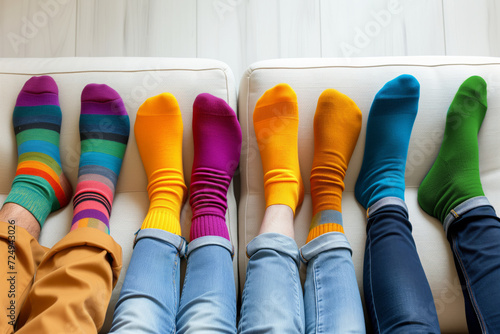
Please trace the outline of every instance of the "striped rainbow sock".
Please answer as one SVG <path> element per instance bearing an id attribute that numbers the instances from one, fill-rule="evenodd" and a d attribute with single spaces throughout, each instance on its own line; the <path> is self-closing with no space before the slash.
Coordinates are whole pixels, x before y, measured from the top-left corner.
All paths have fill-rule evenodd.
<path id="1" fill-rule="evenodd" d="M 49 213 L 65 206 L 70 200 L 72 191 L 71 186 L 62 171 L 59 149 L 59 141 L 62 116 L 58 98 L 58 86 L 50 76 L 31 77 L 27 82 L 26 82 L 18 96 L 13 115 L 13 121 L 18 149 L 18 164 L 11 191 L 4 203 L 15 203 L 23 207 L 33 214 L 42 227 Z"/>
<path id="2" fill-rule="evenodd" d="M 80 121 L 81 153 L 77 189 L 73 200 L 74 212 L 71 230 L 81 227 L 94 227 L 109 234 L 109 221 L 116 184 L 120 171 L 129 136 L 130 125 L 128 116 L 122 100 L 118 93 L 107 85 L 89 84 L 83 90 L 81 99 L 82 103 Z"/>

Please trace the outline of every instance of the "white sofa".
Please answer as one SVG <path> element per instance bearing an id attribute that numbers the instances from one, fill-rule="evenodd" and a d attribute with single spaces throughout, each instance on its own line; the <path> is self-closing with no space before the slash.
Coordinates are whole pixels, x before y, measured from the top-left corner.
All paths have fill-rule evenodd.
<path id="1" fill-rule="evenodd" d="M 17 154 L 12 121 L 12 112 L 19 92 L 26 80 L 35 75 L 51 75 L 58 85 L 60 102 L 63 115 L 60 152 L 64 170 L 75 190 L 77 178 L 80 147 L 78 125 L 80 110 L 80 98 L 82 90 L 87 83 L 104 83 L 112 87 L 121 95 L 130 117 L 131 129 L 130 137 L 117 187 L 110 223 L 111 234 L 123 249 L 123 269 L 111 300 L 106 321 L 101 333 L 108 333 L 115 304 L 123 282 L 132 252 L 134 234 L 139 228 L 147 212 L 149 203 L 146 189 L 147 181 L 133 133 L 133 126 L 138 108 L 149 97 L 165 92 L 171 92 L 177 98 L 182 114 L 184 127 L 183 156 L 185 181 L 189 188 L 193 155 L 193 143 L 191 126 L 193 101 L 198 94 L 207 92 L 224 99 L 236 112 L 236 88 L 233 75 L 227 65 L 219 61 L 203 59 L 135 58 L 53 58 L 51 59 L 0 59 L 0 114 L 3 120 L 0 124 L 0 133 L 4 134 L 0 144 L 0 200 L 2 204 L 9 191 L 15 173 L 17 162 Z M 43 246 L 51 247 L 69 231 L 72 217 L 72 203 L 65 208 L 49 216 L 41 233 L 40 242 Z M 238 250 L 236 201 L 231 184 L 228 197 L 227 221 L 236 252 Z M 184 237 L 189 241 L 189 230 L 191 215 L 190 203 L 186 203 L 182 211 L 181 222 Z M 235 285 L 238 281 L 237 261 L 234 261 Z"/>
<path id="2" fill-rule="evenodd" d="M 350 96 L 363 111 L 363 128 L 347 174 L 343 205 L 345 231 L 354 251 L 353 258 L 360 289 L 362 288 L 362 265 L 365 237 L 365 212 L 355 201 L 353 193 L 354 185 L 361 164 L 368 112 L 375 93 L 389 80 L 404 72 L 414 75 L 421 83 L 420 107 L 410 143 L 406 180 L 407 189 L 406 198 L 414 228 L 414 238 L 435 298 L 443 333 L 467 333 L 461 291 L 448 245 L 439 222 L 426 215 L 418 206 L 416 199 L 417 187 L 436 156 L 442 137 L 447 109 L 461 82 L 471 75 L 482 75 L 488 83 L 488 97 L 489 109 L 480 133 L 480 156 L 481 176 L 486 194 L 494 205 L 500 208 L 500 155 L 496 153 L 498 149 L 500 116 L 500 59 L 493 58 L 417 57 L 394 58 L 326 59 L 297 59 L 264 61 L 252 65 L 241 80 L 238 107 L 243 136 L 243 143 L 239 174 L 235 180 L 236 190 L 241 186 L 237 217 L 235 192 L 230 188 L 227 220 L 236 253 L 234 262 L 235 282 L 243 290 L 247 259 L 245 255 L 246 244 L 256 235 L 264 212 L 262 169 L 251 117 L 256 102 L 265 90 L 281 82 L 289 83 L 297 92 L 300 114 L 299 137 L 299 151 L 302 175 L 306 188 L 305 200 L 296 217 L 296 239 L 300 247 L 305 241 L 311 216 L 311 199 L 309 193 L 309 174 L 312 163 L 313 145 L 312 122 L 318 96 L 325 88 L 334 88 Z M 225 99 L 236 111 L 236 86 L 230 69 L 219 61 L 199 59 L 139 58 L 54 58 L 50 59 L 0 59 L 0 114 L 3 119 L 0 125 L 4 138 L 0 143 L 0 201 L 7 197 L 16 167 L 16 148 L 11 116 L 18 92 L 29 77 L 44 74 L 51 75 L 59 85 L 63 122 L 61 134 L 61 155 L 63 166 L 73 186 L 76 186 L 79 152 L 78 122 L 81 90 L 87 83 L 107 83 L 121 94 L 133 125 L 138 107 L 147 98 L 163 92 L 171 92 L 177 97 L 183 117 L 184 125 L 183 159 L 186 182 L 189 186 L 193 152 L 191 125 L 192 102 L 199 93 L 207 92 Z M 112 235 L 123 248 L 124 267 L 110 304 L 106 323 L 101 332 L 106 333 L 109 328 L 112 313 L 131 256 L 134 234 L 139 228 L 148 208 L 145 176 L 132 130 L 118 185 L 110 223 Z M 69 231 L 72 210 L 71 205 L 49 216 L 40 238 L 41 245 L 51 247 Z M 186 202 L 181 218 L 184 236 L 188 238 L 191 210 Z"/>
<path id="3" fill-rule="evenodd" d="M 362 268 L 366 235 L 365 211 L 354 199 L 354 187 L 361 165 L 365 142 L 366 124 L 371 104 L 376 93 L 386 82 L 403 73 L 414 75 L 421 84 L 419 108 L 410 142 L 406 172 L 406 199 L 413 228 L 413 234 L 419 254 L 433 293 L 440 323 L 443 333 L 467 333 L 462 292 L 449 247 L 440 222 L 425 214 L 419 207 L 417 201 L 417 188 L 436 157 L 443 136 L 446 112 L 458 88 L 465 79 L 473 75 L 481 75 L 488 84 L 488 110 L 479 135 L 481 177 L 485 193 L 496 208 L 500 209 L 500 157 L 498 153 L 500 140 L 500 58 L 462 57 L 399 57 L 394 58 L 284 59 L 263 61 L 251 65 L 241 79 L 238 99 L 239 107 L 239 117 L 243 135 L 243 146 L 240 164 L 241 178 L 241 192 L 239 208 L 240 289 L 244 286 L 245 270 L 248 260 L 245 255 L 245 246 L 258 232 L 265 208 L 262 167 L 252 121 L 253 110 L 258 99 L 266 90 L 281 82 L 288 83 L 297 93 L 299 112 L 299 160 L 306 191 L 304 202 L 296 213 L 295 224 L 296 240 L 300 248 L 305 242 L 312 214 L 309 178 L 313 157 L 313 118 L 318 98 L 324 89 L 333 88 L 351 97 L 363 112 L 363 127 L 346 175 L 342 206 L 345 232 L 353 249 L 353 259 L 359 286 L 362 293 Z"/>

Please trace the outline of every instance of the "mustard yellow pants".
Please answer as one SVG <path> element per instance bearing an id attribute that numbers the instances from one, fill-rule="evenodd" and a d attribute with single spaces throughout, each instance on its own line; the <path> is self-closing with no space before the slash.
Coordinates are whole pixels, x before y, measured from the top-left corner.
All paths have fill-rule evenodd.
<path id="1" fill-rule="evenodd" d="M 117 281 L 122 265 L 122 250 L 112 237 L 94 228 L 79 228 L 72 231 L 50 249 L 42 246 L 23 228 L 0 221 L 0 308 L 0 333 L 39 333 L 64 334 L 97 333 L 102 327 L 112 291 Z"/>

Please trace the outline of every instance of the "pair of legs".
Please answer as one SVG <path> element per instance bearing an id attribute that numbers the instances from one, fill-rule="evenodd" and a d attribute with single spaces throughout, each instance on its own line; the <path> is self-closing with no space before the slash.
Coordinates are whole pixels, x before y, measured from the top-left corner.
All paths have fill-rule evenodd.
<path id="1" fill-rule="evenodd" d="M 377 333 L 440 332 L 437 316 L 431 292 L 415 248 L 406 206 L 404 202 L 404 173 L 409 140 L 418 105 L 419 85 L 415 78 L 405 75 L 388 82 L 376 96 L 370 112 L 363 163 L 356 186 L 356 198 L 367 210 L 368 222 L 364 269 L 365 299 L 373 327 Z M 468 326 L 471 333 L 494 333 L 500 330 L 500 311 L 495 304 L 500 296 L 500 286 L 497 282 L 500 277 L 500 221 L 484 196 L 479 176 L 477 135 L 486 111 L 486 84 L 482 78 L 472 77 L 465 81 L 459 89 L 448 112 L 444 138 L 438 157 L 419 188 L 418 199 L 420 206 L 429 214 L 437 218 L 442 222 L 453 253 L 456 266 L 463 287 Z"/>
<path id="2" fill-rule="evenodd" d="M 297 148 L 298 126 L 298 112 L 296 95 L 288 85 L 280 84 L 266 92 L 258 101 L 254 113 L 254 126 L 263 164 L 266 208 L 259 235 L 247 245 L 248 262 L 246 278 L 242 299 L 241 316 L 238 333 L 318 333 L 365 333 L 363 311 L 351 256 L 351 248 L 343 232 L 341 202 L 344 185 L 343 180 L 361 128 L 361 113 L 353 101 L 346 96 L 332 89 L 324 91 L 319 99 L 314 121 L 315 141 L 314 163 L 311 173 L 311 192 L 313 203 L 313 217 L 307 243 L 299 250 L 294 240 L 294 216 L 296 208 L 302 202 L 303 188 L 299 165 Z M 299 267 L 301 260 L 307 264 L 307 275 L 303 293 L 299 275 Z"/>
<path id="3" fill-rule="evenodd" d="M 59 137 L 62 115 L 59 105 L 57 84 L 48 75 L 29 79 L 19 94 L 13 116 L 14 129 L 18 146 L 18 166 L 11 190 L 0 212 L 0 250 L 5 260 L 0 265 L 2 276 L 0 285 L 3 292 L 1 299 L 2 314 L 0 325 L 1 333 L 39 333 L 72 332 L 97 333 L 102 326 L 112 291 L 121 270 L 121 248 L 109 234 L 109 222 L 115 187 L 129 135 L 129 119 L 118 92 L 105 85 L 90 84 L 83 89 L 80 121 L 81 153 L 77 189 L 73 202 L 74 210 L 71 231 L 50 250 L 38 244 L 40 232 L 49 213 L 67 205 L 72 195 L 72 190 L 62 171 L 59 150 Z"/>
<path id="4" fill-rule="evenodd" d="M 187 193 L 183 175 L 182 152 L 183 124 L 178 104 L 173 95 L 166 93 L 147 99 L 138 111 L 135 127 L 135 135 L 145 170 L 148 177 L 149 211 L 136 238 L 135 246 L 118 302 L 116 306 L 111 333 L 236 333 L 236 296 L 232 260 L 233 250 L 225 220 L 227 204 L 226 194 L 239 160 L 241 147 L 241 131 L 234 112 L 225 101 L 208 94 L 200 94 L 193 104 L 193 121 L 194 157 L 190 189 L 190 203 L 193 213 L 189 246 L 181 236 L 180 212 Z M 183 289 L 180 296 L 180 260 L 187 256 L 187 266 Z"/>

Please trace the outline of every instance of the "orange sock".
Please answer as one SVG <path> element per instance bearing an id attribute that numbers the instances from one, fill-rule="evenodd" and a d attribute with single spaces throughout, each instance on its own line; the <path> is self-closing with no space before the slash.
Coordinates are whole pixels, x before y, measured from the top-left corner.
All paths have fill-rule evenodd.
<path id="1" fill-rule="evenodd" d="M 288 205 L 294 212 L 303 199 L 303 184 L 300 172 L 298 153 L 298 110 L 296 94 L 288 84 L 279 84 L 265 92 L 257 102 L 253 116 L 254 126 L 263 166 L 266 207 L 276 204 Z"/>
<path id="2" fill-rule="evenodd" d="M 136 140 L 144 167 L 148 178 L 148 190 L 150 205 L 147 215 L 140 229 L 153 228 L 165 230 L 174 234 L 181 235 L 180 218 L 180 211 L 186 196 L 186 186 L 184 182 L 182 156 L 183 122 L 177 101 L 171 93 L 163 93 L 146 100 L 141 106 L 138 111 L 134 127 Z"/>
<path id="3" fill-rule="evenodd" d="M 313 217 L 307 242 L 325 233 L 337 231 L 343 233 L 341 210 L 342 193 L 345 187 L 343 182 L 349 162 L 357 142 L 361 127 L 362 115 L 360 110 L 354 102 L 347 96 L 333 89 L 327 89 L 320 95 L 314 119 L 314 132 L 315 144 L 313 165 L 310 178 L 313 207 Z"/>

